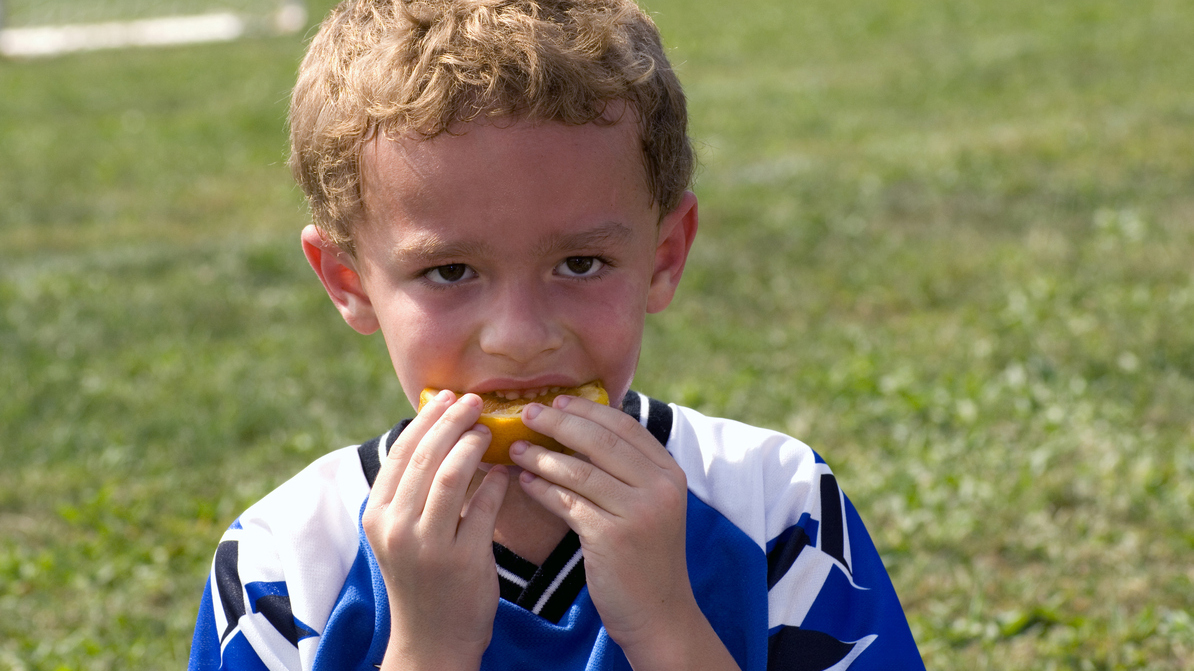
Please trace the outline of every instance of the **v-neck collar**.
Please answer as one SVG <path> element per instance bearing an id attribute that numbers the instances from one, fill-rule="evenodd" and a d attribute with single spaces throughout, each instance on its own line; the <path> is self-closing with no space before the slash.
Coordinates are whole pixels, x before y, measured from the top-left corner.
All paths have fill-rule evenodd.
<path id="1" fill-rule="evenodd" d="M 537 566 L 495 541 L 493 547 L 502 598 L 554 623 L 558 623 L 585 585 L 585 574 L 583 556 L 578 535 L 570 529 L 541 566 Z"/>

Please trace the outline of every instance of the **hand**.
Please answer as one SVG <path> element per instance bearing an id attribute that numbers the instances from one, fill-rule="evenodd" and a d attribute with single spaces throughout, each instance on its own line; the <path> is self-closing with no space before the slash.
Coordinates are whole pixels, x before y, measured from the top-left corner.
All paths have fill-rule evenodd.
<path id="1" fill-rule="evenodd" d="M 440 392 L 401 433 L 381 467 L 361 522 L 379 565 L 388 593 L 391 623 L 390 638 L 382 669 L 477 669 L 491 636 L 500 594 L 492 547 L 496 516 L 508 486 L 508 471 L 499 465 L 490 470 L 470 499 L 466 494 L 490 439 L 489 429 L 475 423 L 481 412 L 481 400 L 471 393 L 457 400 L 451 391 Z"/>
<path id="2" fill-rule="evenodd" d="M 644 427 L 623 412 L 583 399 L 560 395 L 549 408 L 535 403 L 523 410 L 523 421 L 532 429 L 556 439 L 579 454 L 566 456 L 522 441 L 511 447 L 512 460 L 525 470 L 518 480 L 528 495 L 565 520 L 581 539 L 589 592 L 609 635 L 619 644 L 636 670 L 653 668 L 724 669 L 738 668 L 697 606 L 687 572 L 685 543 L 687 488 L 685 472 Z"/>

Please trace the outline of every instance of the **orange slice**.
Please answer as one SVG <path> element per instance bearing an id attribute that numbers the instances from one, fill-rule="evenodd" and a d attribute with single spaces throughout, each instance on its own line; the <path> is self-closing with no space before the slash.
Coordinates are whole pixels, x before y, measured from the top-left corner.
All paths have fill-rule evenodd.
<path id="1" fill-rule="evenodd" d="M 523 408 L 530 403 L 535 402 L 549 406 L 557 395 L 566 395 L 579 397 L 609 406 L 609 397 L 599 381 L 594 381 L 577 387 L 565 388 L 533 397 L 510 400 L 493 393 L 479 394 L 483 401 L 483 411 L 478 423 L 486 426 L 491 430 L 492 440 L 481 461 L 493 464 L 513 464 L 509 456 L 509 446 L 516 441 L 525 440 L 557 452 L 571 452 L 567 448 L 554 439 L 531 430 L 522 421 L 520 415 Z M 419 411 L 441 390 L 426 388 L 420 393 Z"/>

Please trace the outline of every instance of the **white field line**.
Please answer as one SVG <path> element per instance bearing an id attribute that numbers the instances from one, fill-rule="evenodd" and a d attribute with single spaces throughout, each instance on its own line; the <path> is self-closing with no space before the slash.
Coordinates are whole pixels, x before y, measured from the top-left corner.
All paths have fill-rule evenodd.
<path id="1" fill-rule="evenodd" d="M 159 46 L 236 40 L 245 33 L 245 23 L 238 15 L 228 12 L 168 17 L 119 22 L 14 28 L 0 30 L 0 55 L 15 57 L 49 56 L 73 52 L 136 46 Z M 275 16 L 275 28 L 280 32 L 293 32 L 305 25 L 305 11 L 299 6 L 289 4 Z"/>

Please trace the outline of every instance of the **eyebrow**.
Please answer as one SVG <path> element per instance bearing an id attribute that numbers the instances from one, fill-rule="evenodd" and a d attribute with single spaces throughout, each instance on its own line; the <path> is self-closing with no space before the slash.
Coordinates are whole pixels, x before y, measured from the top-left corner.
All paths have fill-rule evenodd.
<path id="1" fill-rule="evenodd" d="M 573 251 L 626 243 L 633 237 L 633 232 L 629 226 L 615 221 L 610 221 L 598 225 L 588 230 L 574 233 L 555 235 L 551 236 L 537 247 L 536 251 L 541 255 L 548 256 Z"/>
<path id="2" fill-rule="evenodd" d="M 394 252 L 395 258 L 401 262 L 407 262 L 434 263 L 440 261 L 464 258 L 472 258 L 485 255 L 489 251 L 489 246 L 479 241 L 464 241 L 446 242 L 435 234 L 422 236 Z"/>
<path id="3" fill-rule="evenodd" d="M 416 239 L 394 251 L 394 258 L 401 262 L 427 264 L 434 264 L 438 262 L 487 256 L 491 251 L 491 246 L 483 242 L 470 240 L 446 241 L 433 233 Z M 542 256 L 548 256 L 592 248 L 626 243 L 634 236 L 631 227 L 619 222 L 609 221 L 598 225 L 588 230 L 572 233 L 552 235 L 535 247 L 535 253 Z"/>

